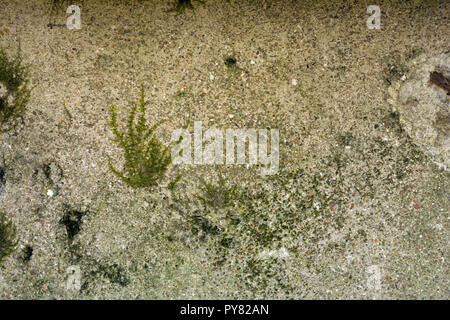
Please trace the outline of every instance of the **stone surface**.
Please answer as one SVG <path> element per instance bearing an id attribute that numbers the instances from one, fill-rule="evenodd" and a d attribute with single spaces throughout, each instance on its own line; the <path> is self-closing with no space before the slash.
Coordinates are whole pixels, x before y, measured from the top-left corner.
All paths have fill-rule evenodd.
<path id="1" fill-rule="evenodd" d="M 446 90 L 430 82 L 430 74 L 435 71 L 439 72 L 448 78 L 450 77 L 450 56 L 448 52 L 440 55 L 432 57 L 422 56 L 412 61 L 410 73 L 406 77 L 407 80 L 402 83 L 396 83 L 390 90 L 393 97 L 392 101 L 395 109 L 399 112 L 401 124 L 407 133 L 412 139 L 438 166 L 448 170 L 450 169 L 450 98 Z"/>
<path id="2" fill-rule="evenodd" d="M 438 109 L 446 103 L 440 89 L 427 84 L 427 73 L 437 66 L 437 60 L 448 47 L 449 1 L 383 1 L 380 31 L 367 29 L 367 1 L 260 1 L 254 0 L 193 2 L 194 9 L 176 15 L 167 1 L 84 0 L 81 6 L 81 30 L 65 29 L 66 8 L 52 10 L 49 0 L 1 0 L 0 5 L 0 44 L 8 54 L 14 55 L 20 42 L 25 63 L 29 63 L 33 90 L 28 109 L 15 131 L 0 135 L 0 162 L 5 179 L 0 205 L 18 228 L 19 250 L 7 258 L 0 268 L 0 299 L 199 299 L 203 298 L 280 299 L 449 299 L 449 173 L 434 163 L 445 163 L 444 140 L 441 135 Z M 109 125 L 108 106 L 117 105 L 119 123 L 124 127 L 132 102 L 136 100 L 142 83 L 148 98 L 148 117 L 154 123 L 167 119 L 157 132 L 166 144 L 174 130 L 201 120 L 204 128 L 272 128 L 280 130 L 280 169 L 276 175 L 262 177 L 257 166 L 234 165 L 224 166 L 194 165 L 174 168 L 155 189 L 131 189 L 109 170 L 108 157 L 120 167 L 124 157 L 114 141 Z M 204 195 L 203 182 L 222 183 L 211 199 L 212 207 L 199 200 Z M 405 112 L 408 103 L 398 102 L 400 85 L 410 83 L 402 92 L 403 99 L 417 98 L 416 113 Z M 185 174 L 173 191 L 166 186 L 182 168 Z M 33 255 L 25 262 L 23 249 L 33 247 Z M 241 196 L 234 198 L 230 195 L 234 186 Z M 275 253 L 260 260 L 260 252 Z M 77 219 L 63 219 L 69 214 Z"/>

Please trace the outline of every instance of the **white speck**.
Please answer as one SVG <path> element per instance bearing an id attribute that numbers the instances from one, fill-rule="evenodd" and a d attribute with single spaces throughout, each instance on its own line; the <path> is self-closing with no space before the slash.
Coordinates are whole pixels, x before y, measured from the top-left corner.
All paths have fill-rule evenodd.
<path id="1" fill-rule="evenodd" d="M 296 79 L 292 79 L 292 85 L 295 86 L 296 86 L 298 82 L 297 81 Z"/>
<path id="2" fill-rule="evenodd" d="M 349 255 L 345 258 L 347 259 L 347 263 L 350 264 L 354 261 L 354 257 L 351 255 Z"/>
<path id="3" fill-rule="evenodd" d="M 278 255 L 281 258 L 285 258 L 289 256 L 289 253 L 286 248 L 283 247 L 279 250 Z"/>
<path id="4" fill-rule="evenodd" d="M 230 114 L 229 117 L 231 119 L 235 116 L 232 114 Z"/>
<path id="5" fill-rule="evenodd" d="M 209 78 L 211 81 L 214 80 L 214 75 L 211 73 L 210 72 Z"/>
<path id="6" fill-rule="evenodd" d="M 367 283 L 367 287 L 370 289 L 380 290 L 381 288 L 381 271 L 379 266 L 377 265 L 373 265 L 366 268 L 366 273 L 368 274 Z"/>
<path id="7" fill-rule="evenodd" d="M 255 63 L 255 61 L 251 60 L 251 62 L 250 62 L 253 66 Z"/>
<path id="8" fill-rule="evenodd" d="M 47 195 L 50 197 L 52 197 L 54 194 L 53 190 L 49 189 L 47 191 Z"/>
<path id="9" fill-rule="evenodd" d="M 6 96 L 8 91 L 7 90 L 6 85 L 4 85 L 4 84 L 0 82 L 0 97 L 2 97 Z"/>
<path id="10" fill-rule="evenodd" d="M 401 78 L 402 81 L 405 81 L 406 79 L 406 75 L 403 75 Z"/>
<path id="11" fill-rule="evenodd" d="M 285 258 L 289 257 L 289 253 L 287 249 L 283 247 L 277 250 L 265 250 L 259 254 L 259 258 L 263 259 L 271 257 L 284 258 Z"/>
<path id="12" fill-rule="evenodd" d="M 345 149 L 351 149 L 351 146 L 345 146 Z"/>
<path id="13" fill-rule="evenodd" d="M 7 99 L 7 104 L 9 105 L 13 105 L 14 103 L 14 97 L 11 95 L 9 95 Z"/>

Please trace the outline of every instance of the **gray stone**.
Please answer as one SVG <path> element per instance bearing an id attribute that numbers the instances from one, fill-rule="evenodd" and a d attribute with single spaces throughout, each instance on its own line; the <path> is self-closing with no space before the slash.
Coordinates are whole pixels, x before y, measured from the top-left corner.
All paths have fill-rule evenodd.
<path id="1" fill-rule="evenodd" d="M 430 82 L 430 73 L 434 71 L 439 72 L 448 77 L 450 76 L 450 55 L 447 53 L 430 58 L 421 56 L 412 61 L 411 70 L 405 81 L 393 84 L 389 90 L 391 97 L 390 101 L 393 106 L 394 110 L 398 112 L 400 116 L 400 124 L 416 145 L 436 163 L 439 167 L 449 170 L 450 166 L 450 114 L 449 97 L 444 89 Z"/>

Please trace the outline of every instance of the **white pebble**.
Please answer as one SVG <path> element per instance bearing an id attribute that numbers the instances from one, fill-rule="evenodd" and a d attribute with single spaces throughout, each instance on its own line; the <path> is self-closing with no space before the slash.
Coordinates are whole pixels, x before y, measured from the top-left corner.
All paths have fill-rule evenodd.
<path id="1" fill-rule="evenodd" d="M 0 82 L 0 97 L 2 97 L 2 98 L 7 95 L 8 91 L 6 85 Z"/>
<path id="2" fill-rule="evenodd" d="M 51 197 L 55 194 L 54 193 L 53 190 L 49 189 L 47 191 L 47 195 Z"/>
<path id="3" fill-rule="evenodd" d="M 292 79 L 292 85 L 295 86 L 296 86 L 298 82 L 297 81 L 296 79 Z"/>
<path id="4" fill-rule="evenodd" d="M 283 247 L 277 250 L 265 250 L 261 252 L 258 256 L 262 259 L 266 259 L 272 257 L 282 258 L 286 258 L 289 257 L 289 253 L 287 249 Z"/>
<path id="5" fill-rule="evenodd" d="M 13 105 L 14 103 L 14 99 L 13 95 L 9 95 L 7 99 L 7 104 L 9 105 Z"/>

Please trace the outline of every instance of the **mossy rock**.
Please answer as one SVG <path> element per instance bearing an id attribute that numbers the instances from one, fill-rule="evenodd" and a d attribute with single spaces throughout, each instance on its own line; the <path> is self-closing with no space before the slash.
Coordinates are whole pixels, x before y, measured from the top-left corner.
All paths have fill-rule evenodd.
<path id="1" fill-rule="evenodd" d="M 414 60 L 412 71 L 406 75 L 401 81 L 395 83 L 389 88 L 390 98 L 388 101 L 392 104 L 394 113 L 398 114 L 399 122 L 402 128 L 419 148 L 423 152 L 429 156 L 435 164 L 448 171 L 450 167 L 450 137 L 449 133 L 450 125 L 450 108 L 448 92 L 443 88 L 435 84 L 431 80 L 431 75 L 435 72 L 443 74 L 446 78 L 450 78 L 450 55 L 446 53 L 431 58 L 423 55 Z"/>

